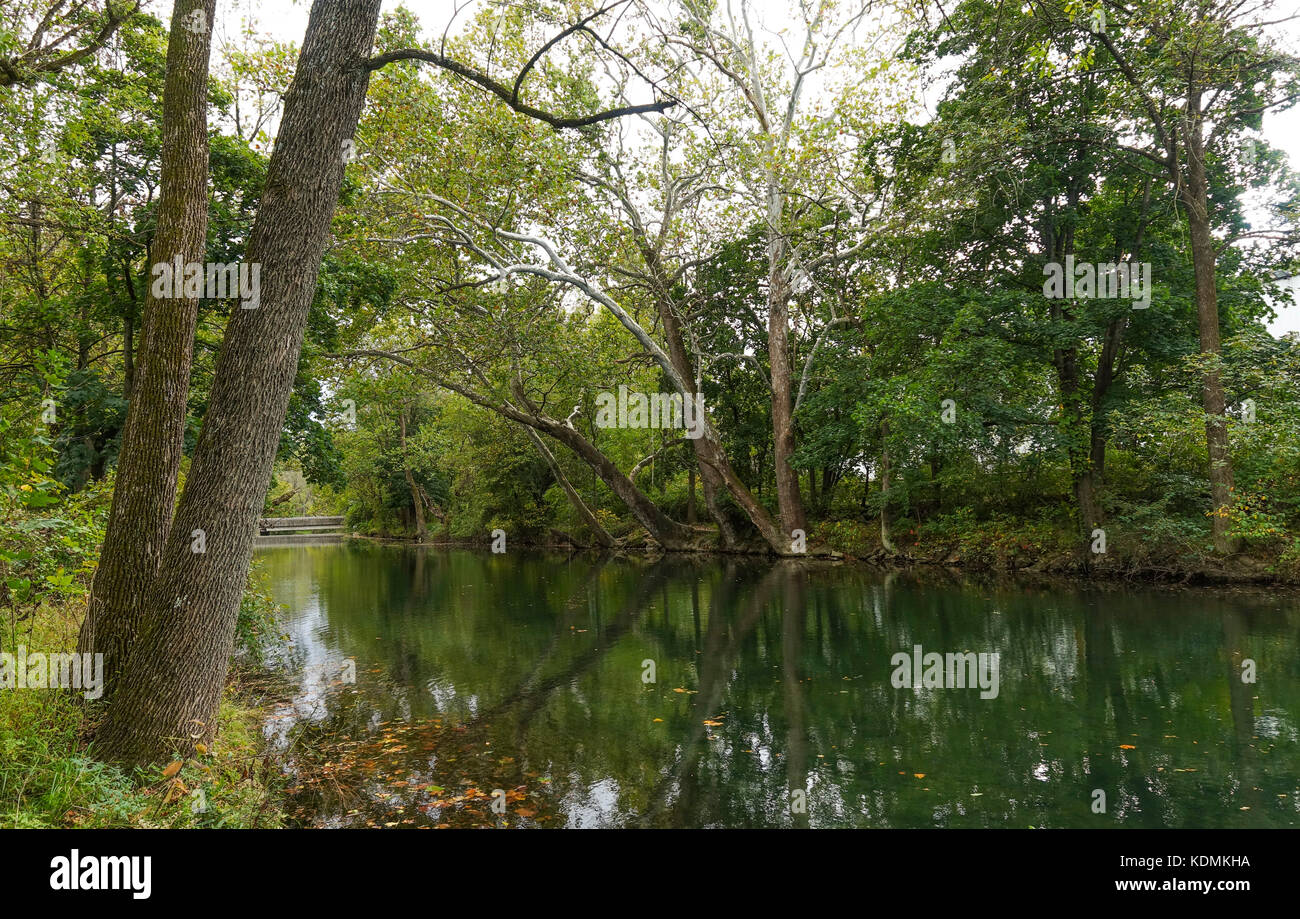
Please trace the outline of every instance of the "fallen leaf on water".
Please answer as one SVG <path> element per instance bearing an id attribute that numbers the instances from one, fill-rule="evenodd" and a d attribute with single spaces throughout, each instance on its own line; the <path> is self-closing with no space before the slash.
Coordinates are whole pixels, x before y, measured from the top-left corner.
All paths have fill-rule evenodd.
<path id="1" fill-rule="evenodd" d="M 704 720 L 703 723 L 706 726 L 711 726 L 709 727 L 718 726 L 722 726 L 723 722 L 714 720 Z"/>
<path id="2" fill-rule="evenodd" d="M 924 778 L 926 774 L 922 773 L 913 773 L 914 777 L 920 779 Z"/>
<path id="3" fill-rule="evenodd" d="M 654 718 L 652 721 L 656 723 L 663 722 L 663 718 Z"/>
<path id="4" fill-rule="evenodd" d="M 1136 749 L 1135 745 L 1125 744 L 1121 744 L 1119 749 L 1127 749 L 1129 750 Z"/>
<path id="5" fill-rule="evenodd" d="M 527 818 L 535 817 L 537 809 L 528 807 L 521 807 L 516 809 L 516 813 L 520 816 Z"/>

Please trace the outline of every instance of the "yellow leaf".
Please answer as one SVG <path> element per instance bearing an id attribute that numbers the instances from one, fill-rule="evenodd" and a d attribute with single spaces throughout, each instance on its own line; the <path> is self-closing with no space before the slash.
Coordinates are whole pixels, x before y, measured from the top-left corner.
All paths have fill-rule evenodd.
<path id="1" fill-rule="evenodd" d="M 164 770 L 163 773 L 163 778 L 170 778 L 176 775 L 181 769 L 183 764 L 180 760 L 171 762 Z"/>
<path id="2" fill-rule="evenodd" d="M 209 751 L 205 744 L 201 743 L 195 743 L 195 750 L 200 754 L 205 754 Z"/>

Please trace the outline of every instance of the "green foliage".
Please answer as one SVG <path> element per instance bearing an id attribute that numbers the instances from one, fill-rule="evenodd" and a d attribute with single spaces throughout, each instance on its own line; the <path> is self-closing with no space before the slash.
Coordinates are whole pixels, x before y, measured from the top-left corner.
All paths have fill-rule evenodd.
<path id="1" fill-rule="evenodd" d="M 111 494 L 111 481 L 97 484 L 71 496 L 65 485 L 54 477 L 56 452 L 41 423 L 36 420 L 42 406 L 37 402 L 34 413 L 17 406 L 0 407 L 0 522 L 0 610 L 13 617 L 26 617 L 43 603 L 80 595 L 89 585 L 103 532 Z"/>
<path id="2" fill-rule="evenodd" d="M 1263 327 L 1277 296 L 1272 271 L 1296 266 L 1291 237 L 1300 178 L 1258 135 L 1261 102 L 1285 97 L 1300 79 L 1293 59 L 1272 52 L 1266 36 L 1198 16 L 1186 0 L 1113 11 L 1112 49 L 1083 27 L 1095 4 L 1051 0 L 1028 7 L 964 0 L 937 16 L 900 19 L 886 28 L 909 31 L 901 57 L 874 56 L 871 42 L 833 42 L 847 9 L 830 8 L 815 47 L 827 55 L 820 90 L 792 101 L 789 125 L 756 114 L 749 90 L 761 86 L 773 117 L 796 87 L 778 42 L 742 54 L 746 35 L 687 65 L 651 40 L 620 49 L 630 86 L 649 73 L 682 104 L 665 114 L 558 133 L 457 76 L 408 60 L 375 72 L 315 294 L 264 514 L 342 514 L 365 534 L 414 537 L 422 510 L 429 537 L 480 540 L 497 527 L 524 541 L 583 534 L 582 517 L 520 425 L 491 410 L 508 405 L 569 422 L 623 474 L 653 454 L 636 485 L 667 514 L 685 520 L 691 449 L 679 435 L 595 427 L 595 396 L 621 386 L 648 394 L 672 387 L 629 323 L 669 350 L 663 315 L 673 315 L 733 472 L 761 507 L 776 507 L 768 311 L 775 253 L 787 245 L 795 457 L 812 531 L 843 551 L 865 555 L 880 548 L 882 515 L 900 548 L 987 557 L 1076 551 L 1084 519 L 1078 488 L 1090 482 L 1116 553 L 1202 555 L 1210 527 L 1203 375 L 1217 369 L 1226 389 L 1237 501 L 1227 516 L 1251 553 L 1285 555 L 1300 532 L 1300 345 Z M 154 15 L 133 16 L 102 51 L 44 81 L 6 89 L 0 107 L 9 129 L 0 141 L 0 485 L 0 598 L 16 616 L 85 588 L 103 523 L 139 355 L 149 241 L 156 228 L 167 29 Z M 298 49 L 266 38 L 248 20 L 214 56 L 210 92 L 209 260 L 237 261 L 244 251 Z M 1152 115 L 1113 55 L 1128 55 L 1152 105 L 1182 112 L 1184 55 L 1203 45 L 1224 54 L 1212 99 L 1239 112 L 1214 132 L 1206 158 L 1211 223 L 1217 239 L 1260 231 L 1258 210 L 1279 221 L 1266 246 L 1223 244 L 1215 264 L 1223 353 L 1201 355 L 1185 207 L 1152 160 L 1125 149 Z M 531 66 L 518 89 L 531 106 L 565 113 L 597 111 L 610 83 L 594 55 L 565 42 L 532 59 L 571 9 L 528 4 L 476 12 L 439 49 L 501 77 Z M 1044 262 L 1067 253 L 1089 263 L 1130 258 L 1153 265 L 1150 307 L 1103 299 L 1051 300 L 1041 295 Z M 618 537 L 641 540 L 641 525 L 587 462 L 552 438 L 549 448 L 583 503 Z M 199 433 L 229 304 L 203 303 L 196 340 L 186 451 Z M 673 41 L 705 43 L 731 27 L 716 4 L 694 2 L 674 10 Z M 401 7 L 383 14 L 378 50 L 422 44 L 428 24 Z M 508 245 L 497 230 L 547 238 L 569 275 L 533 244 Z M 30 22 L 0 14 L 0 44 L 20 42 Z M 748 537 L 753 529 L 731 496 L 718 495 L 721 510 Z M 346 354 L 375 348 L 404 354 L 416 367 Z M 923 116 L 918 85 L 946 86 L 932 114 Z M 266 631 L 250 593 L 240 635 Z M 697 475 L 696 519 L 712 522 Z M 604 291 L 626 314 L 620 319 L 592 291 Z M 56 420 L 39 421 L 48 398 Z"/>

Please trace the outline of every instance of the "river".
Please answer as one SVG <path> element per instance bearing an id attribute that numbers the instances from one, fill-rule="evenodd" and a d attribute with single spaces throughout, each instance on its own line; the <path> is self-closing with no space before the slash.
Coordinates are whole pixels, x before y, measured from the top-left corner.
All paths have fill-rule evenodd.
<path id="1" fill-rule="evenodd" d="M 257 562 L 282 613 L 287 643 L 276 659 L 296 688 L 265 728 L 289 765 L 291 791 L 303 824 L 316 826 L 769 827 L 1285 827 L 1300 824 L 1300 600 L 1292 593 L 980 579 L 938 570 L 893 573 L 856 565 L 681 557 L 656 560 L 391 546 L 354 542 L 259 548 Z"/>

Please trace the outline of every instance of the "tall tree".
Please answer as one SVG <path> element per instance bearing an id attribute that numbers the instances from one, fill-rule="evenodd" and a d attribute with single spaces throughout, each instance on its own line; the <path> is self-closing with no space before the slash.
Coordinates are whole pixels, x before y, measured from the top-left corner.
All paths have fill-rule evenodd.
<path id="1" fill-rule="evenodd" d="M 1097 50 L 1112 61 L 1124 80 L 1115 87 L 1117 116 L 1113 143 L 1159 167 L 1172 186 L 1186 216 L 1194 273 L 1199 340 L 1203 363 L 1202 390 L 1211 490 L 1211 511 L 1215 551 L 1226 554 L 1239 548 L 1229 534 L 1234 479 L 1221 368 L 1220 312 L 1216 266 L 1220 245 L 1215 238 L 1215 207 L 1210 194 L 1209 170 L 1215 158 L 1226 158 L 1231 146 L 1241 142 L 1241 129 L 1259 125 L 1262 114 L 1292 105 L 1300 98 L 1300 59 L 1285 53 L 1270 35 L 1279 22 L 1297 18 L 1283 15 L 1274 0 L 1245 5 L 1237 0 L 1158 0 L 1123 11 L 1099 3 L 1097 13 L 1076 16 L 1072 27 L 1090 34 Z M 1142 126 L 1141 132 L 1150 142 L 1124 143 L 1129 119 Z M 1063 9 L 1050 10 L 1057 23 L 1071 22 Z M 1116 13 L 1114 26 L 1107 25 L 1107 12 Z"/>
<path id="2" fill-rule="evenodd" d="M 674 103 L 670 99 L 578 116 L 562 116 L 543 111 L 520 99 L 519 89 L 528 67 L 517 75 L 513 91 L 485 73 L 423 49 L 404 49 L 371 57 L 381 0 L 314 0 L 245 260 L 260 267 L 260 300 L 256 309 L 235 309 L 226 330 L 201 434 L 165 549 L 160 574 L 149 593 L 144 624 L 96 738 L 99 755 L 122 762 L 146 762 L 184 745 L 211 740 L 235 636 L 235 625 L 260 513 L 288 406 L 321 261 L 371 72 L 394 61 L 424 60 L 450 70 L 493 93 L 517 111 L 560 128 L 579 128 L 635 111 L 661 111 Z M 555 42 L 549 42 L 531 60 L 535 63 Z"/>
<path id="3" fill-rule="evenodd" d="M 780 37 L 781 53 L 768 48 L 760 35 L 759 9 L 746 0 L 720 8 L 698 3 L 685 3 L 681 34 L 668 39 L 688 48 L 715 66 L 747 126 L 738 132 L 749 149 L 742 148 L 744 164 L 738 173 L 765 228 L 767 271 L 766 312 L 775 472 L 780 524 L 786 534 L 808 527 L 796 466 L 795 377 L 790 307 L 795 297 L 805 292 L 816 273 L 848 255 L 854 246 L 806 262 L 800 258 L 797 230 L 812 212 L 848 208 L 865 215 L 865 202 L 847 204 L 857 191 L 820 162 L 815 181 L 827 183 L 813 189 L 803 187 L 810 153 L 795 148 L 810 139 L 807 111 L 811 76 L 836 63 L 835 56 L 870 10 L 870 2 L 849 3 L 844 10 L 830 0 L 801 0 L 793 17 L 797 24 L 795 50 Z M 841 152 L 809 142 L 815 156 L 833 162 Z"/>
<path id="4" fill-rule="evenodd" d="M 151 282 L 146 295 L 138 365 L 133 366 L 130 401 L 109 521 L 87 613 L 79 638 L 79 650 L 106 655 L 106 692 L 112 692 L 145 615 L 146 601 L 169 534 L 186 427 L 189 386 L 199 296 L 186 294 L 179 282 L 167 293 L 181 296 L 158 297 Z M 157 229 L 149 252 L 151 265 L 202 262 L 208 221 L 208 162 L 207 104 L 209 60 L 215 0 L 176 0 L 172 15 L 164 93 L 160 194 Z"/>
<path id="5" fill-rule="evenodd" d="M 146 627 L 133 650 L 96 740 L 100 756 L 128 762 L 147 761 L 190 739 L 211 741 L 234 638 L 234 625 L 252 551 L 253 538 L 287 408 L 320 263 L 344 173 L 344 142 L 352 138 L 370 77 L 366 64 L 374 38 L 381 0 L 315 0 L 245 260 L 260 267 L 261 291 L 257 309 L 234 309 L 221 349 L 207 414 L 164 554 L 164 565 L 149 594 Z M 202 531 L 204 552 L 193 551 L 194 534 Z"/>

